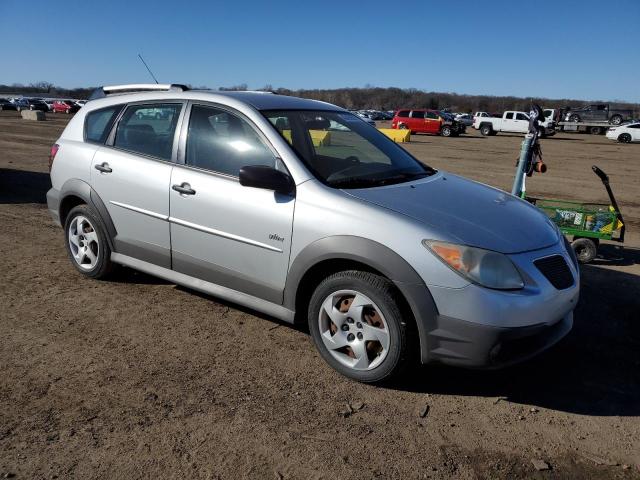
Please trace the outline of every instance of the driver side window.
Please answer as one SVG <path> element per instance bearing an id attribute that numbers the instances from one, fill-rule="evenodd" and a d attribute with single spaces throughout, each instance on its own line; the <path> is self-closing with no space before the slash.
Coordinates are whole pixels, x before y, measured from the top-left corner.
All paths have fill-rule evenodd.
<path id="1" fill-rule="evenodd" d="M 243 166 L 260 165 L 276 168 L 276 158 L 249 123 L 243 119 L 224 110 L 208 106 L 194 105 L 191 110 L 188 129 L 185 161 L 187 165 L 236 177 Z"/>

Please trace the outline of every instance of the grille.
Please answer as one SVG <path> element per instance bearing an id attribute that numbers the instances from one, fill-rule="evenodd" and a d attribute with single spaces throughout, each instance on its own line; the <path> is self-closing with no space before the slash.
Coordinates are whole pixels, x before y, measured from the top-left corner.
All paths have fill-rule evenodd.
<path id="1" fill-rule="evenodd" d="M 534 261 L 534 264 L 556 289 L 565 289 L 573 285 L 574 281 L 572 274 L 564 258 L 560 255 L 553 255 L 553 256 L 542 258 Z"/>

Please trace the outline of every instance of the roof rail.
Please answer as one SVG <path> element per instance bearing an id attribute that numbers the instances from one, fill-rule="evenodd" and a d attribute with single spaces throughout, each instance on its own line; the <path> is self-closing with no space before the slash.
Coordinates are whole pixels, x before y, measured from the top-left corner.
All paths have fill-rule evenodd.
<path id="1" fill-rule="evenodd" d="M 115 95 L 139 92 L 156 91 L 169 91 L 180 92 L 190 90 L 186 85 L 176 84 L 128 84 L 124 85 L 119 85 L 98 87 L 94 90 L 88 100 L 92 100 L 105 97 L 109 95 Z"/>

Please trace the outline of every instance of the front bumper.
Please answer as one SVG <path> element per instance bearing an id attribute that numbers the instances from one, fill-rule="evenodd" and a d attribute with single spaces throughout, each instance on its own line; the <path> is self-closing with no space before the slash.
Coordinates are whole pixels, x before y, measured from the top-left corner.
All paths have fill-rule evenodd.
<path id="1" fill-rule="evenodd" d="M 428 327 L 422 343 L 422 361 L 474 367 L 494 368 L 508 365 L 528 359 L 555 344 L 571 330 L 574 310 L 578 302 L 580 277 L 579 271 L 561 242 L 548 248 L 510 255 L 511 259 L 521 273 L 525 282 L 525 288 L 514 291 L 493 290 L 471 284 L 461 288 L 451 288 L 429 285 L 429 291 L 436 307 L 437 313 Z M 534 263 L 538 260 L 560 255 L 564 260 L 573 280 L 569 286 L 556 288 Z"/>
<path id="2" fill-rule="evenodd" d="M 573 312 L 571 311 L 562 318 L 550 324 L 541 324 L 523 327 L 505 328 L 483 325 L 443 316 L 438 316 L 438 327 L 429 333 L 428 337 L 429 361 L 475 368 L 497 368 L 515 364 L 533 357 L 552 346 L 565 336 L 571 330 L 573 323 Z"/>

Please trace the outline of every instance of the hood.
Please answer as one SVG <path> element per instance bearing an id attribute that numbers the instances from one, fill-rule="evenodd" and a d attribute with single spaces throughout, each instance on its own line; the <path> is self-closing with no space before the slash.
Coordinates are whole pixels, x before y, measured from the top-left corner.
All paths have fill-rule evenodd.
<path id="1" fill-rule="evenodd" d="M 357 198 L 407 216 L 424 224 L 432 231 L 431 238 L 445 241 L 449 241 L 505 253 L 516 253 L 544 248 L 556 244 L 559 239 L 556 228 L 543 212 L 528 203 L 500 190 L 444 172 L 440 172 L 434 176 L 412 182 L 374 188 L 345 190 L 345 192 Z"/>

